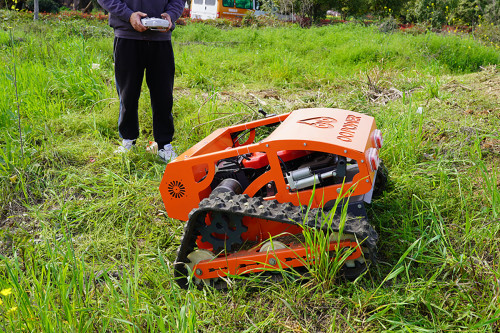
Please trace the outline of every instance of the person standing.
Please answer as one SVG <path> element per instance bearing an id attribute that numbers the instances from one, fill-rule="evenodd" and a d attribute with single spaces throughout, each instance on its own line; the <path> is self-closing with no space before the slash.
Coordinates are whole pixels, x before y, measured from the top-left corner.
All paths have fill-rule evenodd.
<path id="1" fill-rule="evenodd" d="M 175 21 L 181 16 L 186 0 L 97 0 L 101 7 L 109 12 L 109 24 L 114 30 L 115 35 L 113 48 L 115 67 L 115 81 L 120 103 L 119 111 L 118 128 L 122 143 L 117 152 L 125 152 L 132 149 L 139 135 L 138 104 L 145 72 L 146 82 L 150 92 L 153 122 L 153 132 L 154 138 L 158 145 L 158 156 L 167 163 L 177 157 L 171 145 L 174 133 L 174 125 L 172 113 L 173 101 L 173 89 L 175 68 L 174 55 L 171 42 L 171 33 L 175 26 Z M 169 27 L 159 31 L 148 29 L 141 23 L 141 19 L 146 17 L 155 18 L 161 18 L 169 22 Z"/>

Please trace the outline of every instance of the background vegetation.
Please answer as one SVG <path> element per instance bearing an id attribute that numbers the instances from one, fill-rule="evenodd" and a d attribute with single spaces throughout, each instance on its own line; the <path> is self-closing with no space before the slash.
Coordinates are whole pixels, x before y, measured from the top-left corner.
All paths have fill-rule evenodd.
<path id="1" fill-rule="evenodd" d="M 263 6 L 269 8 L 274 8 L 287 13 L 291 12 L 315 19 L 324 18 L 329 10 L 336 11 L 345 19 L 349 16 L 360 16 L 367 15 L 374 17 L 395 18 L 402 22 L 429 23 L 436 27 L 444 25 L 457 24 L 474 26 L 483 21 L 489 24 L 499 24 L 500 16 L 500 3 L 495 0 L 405 0 L 401 1 L 389 0 L 271 0 L 263 0 Z"/>
<path id="2" fill-rule="evenodd" d="M 256 119 L 259 106 L 271 113 L 281 113 L 304 107 L 339 107 L 373 115 L 386 140 L 381 154 L 390 172 L 389 189 L 369 207 L 370 218 L 379 235 L 380 263 L 358 281 L 312 280 L 299 284 L 291 281 L 275 284 L 252 278 L 225 292 L 179 289 L 173 280 L 172 265 L 184 222 L 168 219 L 157 190 L 165 165 L 141 148 L 126 155 L 112 154 L 119 143 L 116 127 L 118 107 L 113 79 L 112 30 L 100 19 L 82 20 L 66 14 L 42 16 L 41 22 L 33 22 L 29 14 L 0 10 L 0 81 L 1 87 L 0 116 L 0 329 L 4 331 L 61 331 L 104 332 L 108 331 L 231 332 L 444 331 L 498 332 L 500 315 L 500 215 L 499 174 L 500 154 L 499 49 L 468 34 L 426 32 L 383 33 L 376 28 L 353 23 L 303 29 L 294 25 L 233 28 L 222 21 L 178 26 L 173 34 L 176 59 L 175 117 L 177 133 L 174 143 L 181 152 L 220 126 Z M 140 103 L 141 135 L 138 146 L 145 147 L 152 134 L 148 92 L 145 88 Z"/>
<path id="3" fill-rule="evenodd" d="M 328 10 L 339 12 L 344 20 L 349 16 L 358 16 L 368 15 L 380 18 L 395 18 L 405 22 L 422 23 L 431 23 L 435 28 L 444 25 L 458 24 L 474 26 L 482 22 L 489 24 L 500 24 L 500 3 L 496 0 L 389 0 L 260 0 L 261 5 L 267 10 L 296 14 L 316 20 L 326 17 Z M 100 7 L 96 0 L 39 0 L 40 12 L 57 12 L 62 8 L 80 9 L 87 13 Z M 7 0 L 0 3 L 0 8 L 11 8 L 19 10 L 33 10 L 33 0 Z M 187 0 L 189 5 L 191 0 Z"/>

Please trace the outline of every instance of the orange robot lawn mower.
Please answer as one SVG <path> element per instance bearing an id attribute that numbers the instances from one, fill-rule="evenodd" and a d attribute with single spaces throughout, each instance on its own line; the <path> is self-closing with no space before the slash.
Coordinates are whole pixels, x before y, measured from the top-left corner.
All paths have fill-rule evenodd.
<path id="1" fill-rule="evenodd" d="M 308 248 L 300 239 L 304 228 L 316 228 L 337 235 L 341 230 L 342 238 L 330 237 L 328 251 L 350 250 L 341 270 L 347 279 L 355 279 L 365 271 L 369 262 L 374 262 L 378 235 L 367 219 L 365 203 L 370 203 L 373 195 L 383 190 L 388 177 L 378 156 L 383 140 L 373 117 L 348 110 L 325 108 L 299 109 L 299 110 L 217 130 L 196 144 L 167 165 L 160 187 L 160 191 L 169 217 L 186 221 L 174 268 L 179 285 L 186 288 L 191 277 L 198 286 L 209 285 L 218 288 L 226 288 L 226 277 L 283 269 L 298 269 L 306 265 Z M 345 222 L 341 227 L 340 211 L 344 207 L 347 211 Z M 323 217 L 337 206 L 327 224 Z M 334 203 L 342 197 L 338 206 Z"/>

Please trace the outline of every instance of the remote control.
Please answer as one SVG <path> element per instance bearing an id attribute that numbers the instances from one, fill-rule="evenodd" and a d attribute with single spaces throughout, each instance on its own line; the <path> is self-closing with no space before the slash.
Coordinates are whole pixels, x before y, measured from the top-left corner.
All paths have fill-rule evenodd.
<path id="1" fill-rule="evenodd" d="M 142 24 L 149 29 L 154 30 L 165 30 L 170 28 L 170 22 L 167 20 L 159 18 L 144 18 L 140 20 Z"/>

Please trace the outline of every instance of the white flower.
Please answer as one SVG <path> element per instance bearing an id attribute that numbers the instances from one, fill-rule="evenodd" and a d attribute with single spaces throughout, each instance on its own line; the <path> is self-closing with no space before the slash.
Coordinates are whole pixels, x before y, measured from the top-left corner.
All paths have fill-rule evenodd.
<path id="1" fill-rule="evenodd" d="M 100 64 L 98 63 L 92 63 L 92 70 L 96 70 L 100 69 Z"/>

